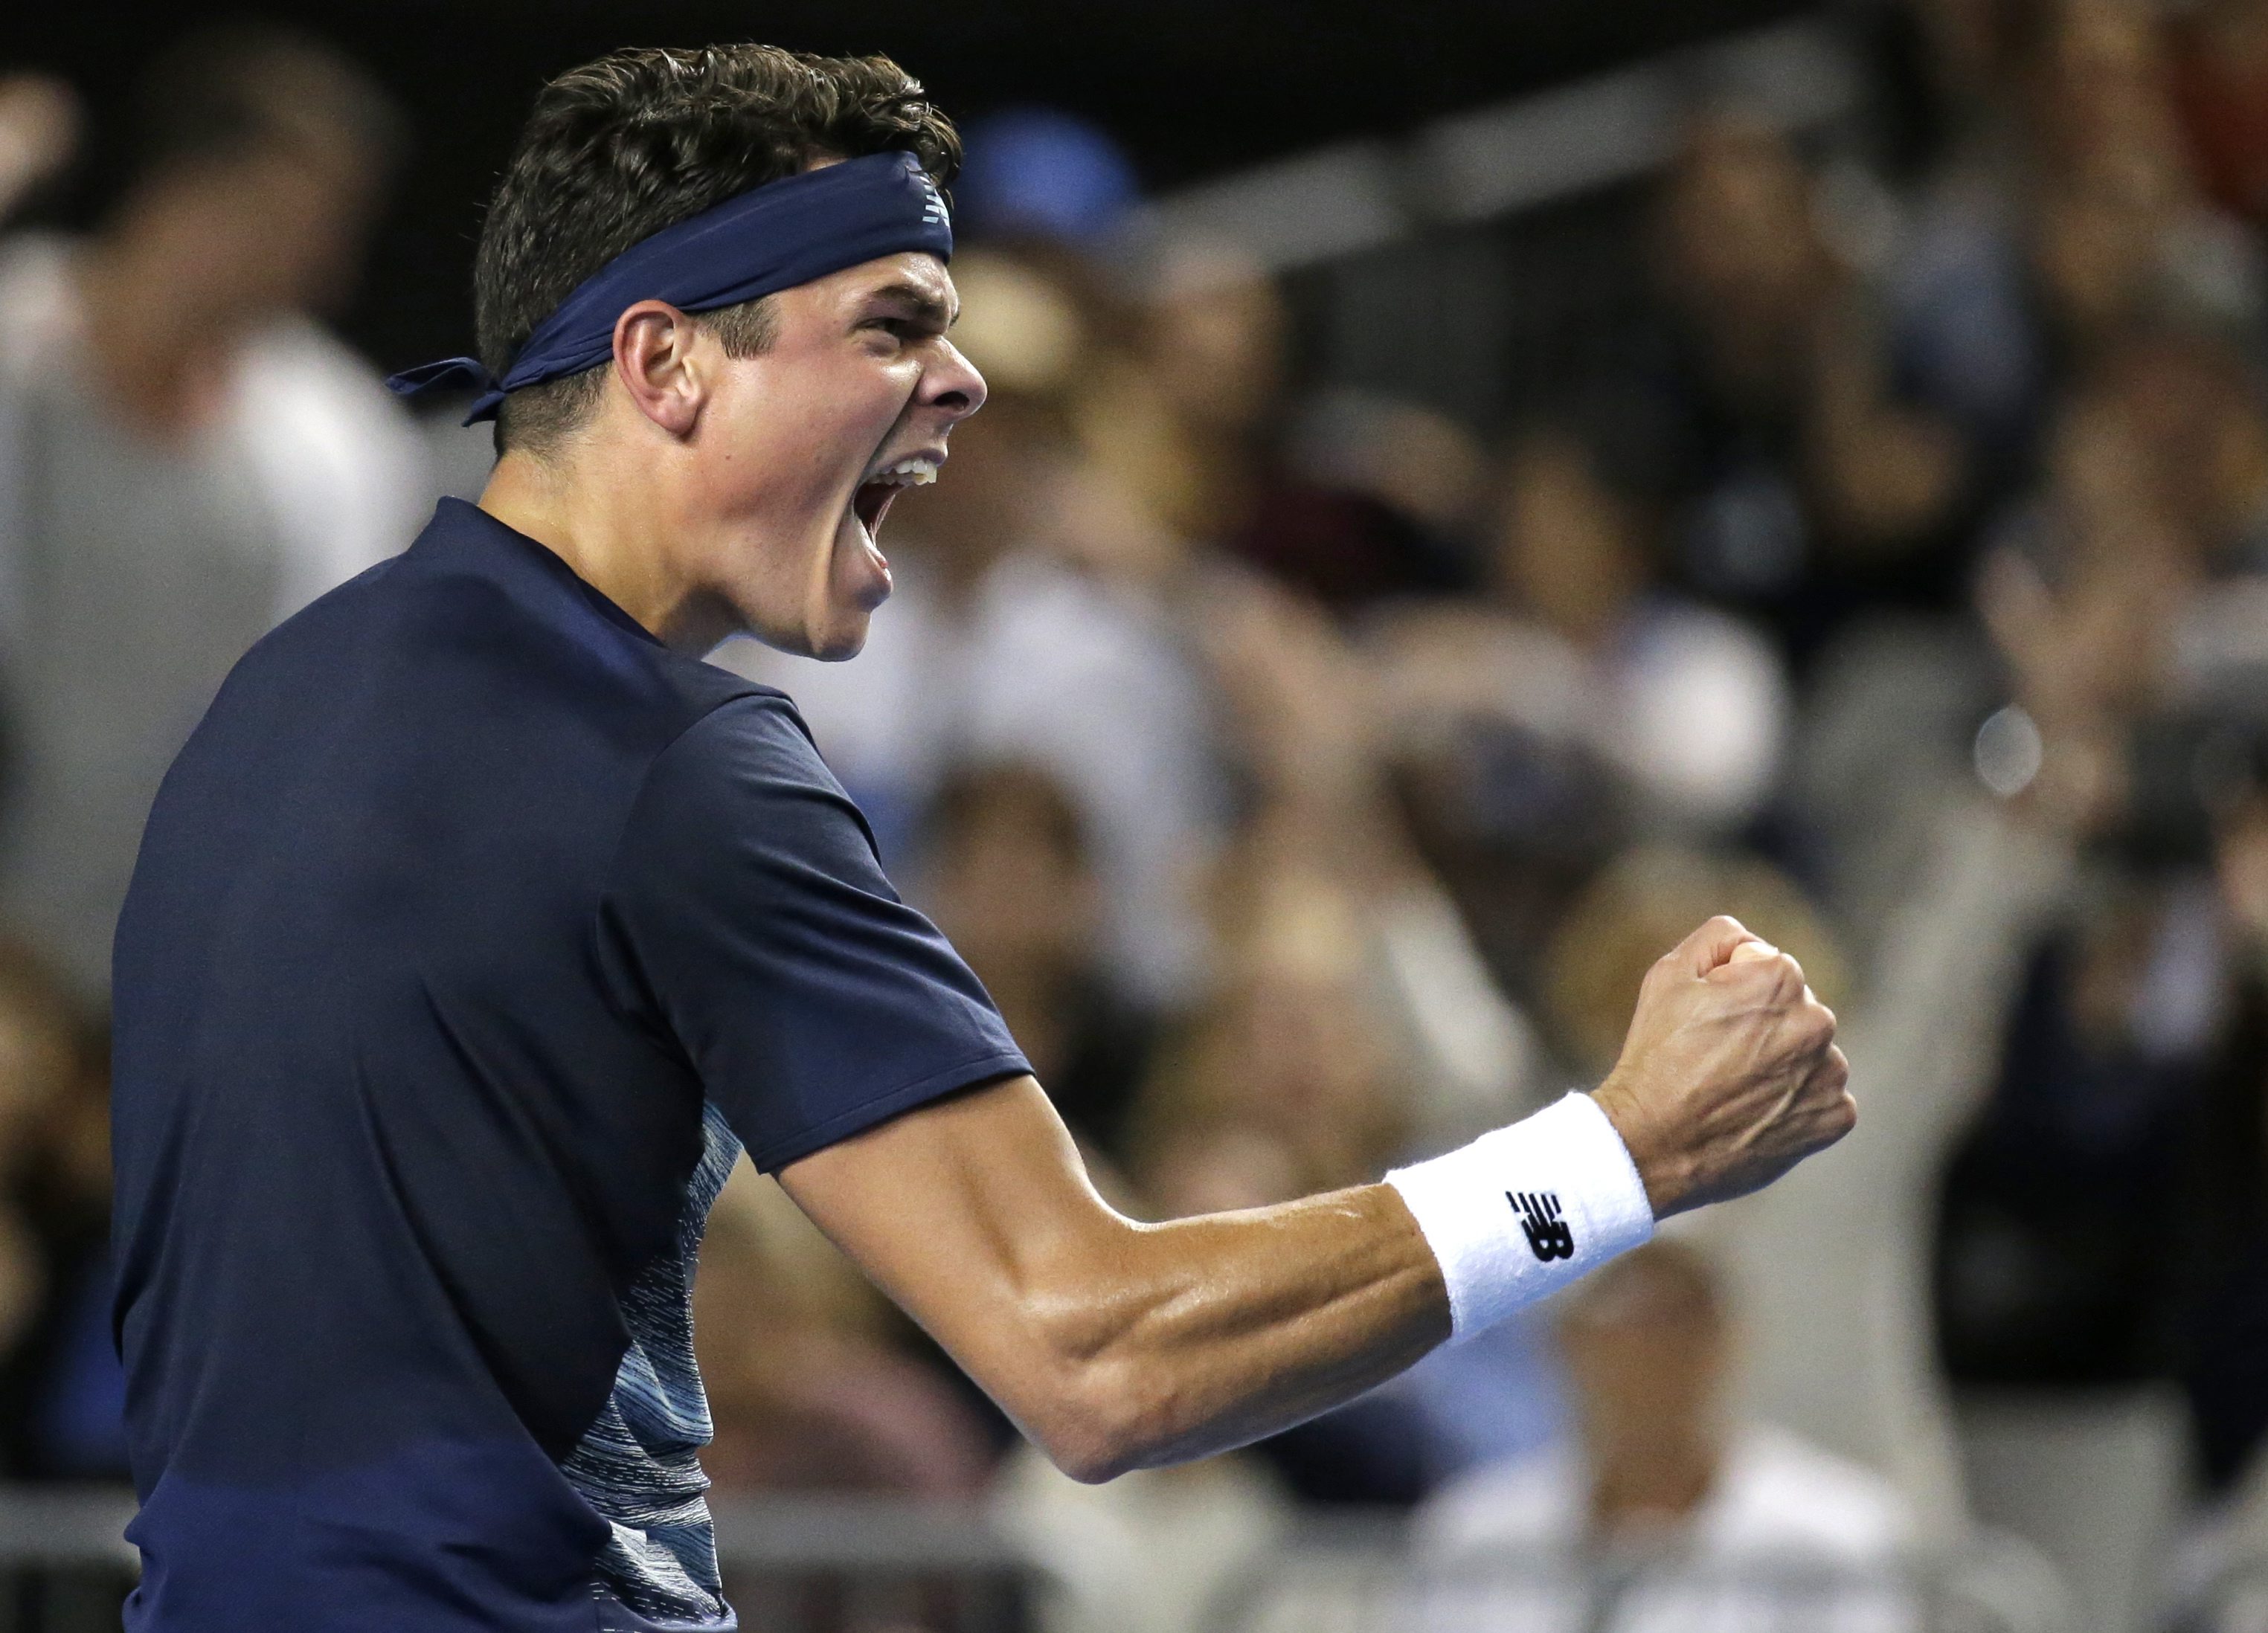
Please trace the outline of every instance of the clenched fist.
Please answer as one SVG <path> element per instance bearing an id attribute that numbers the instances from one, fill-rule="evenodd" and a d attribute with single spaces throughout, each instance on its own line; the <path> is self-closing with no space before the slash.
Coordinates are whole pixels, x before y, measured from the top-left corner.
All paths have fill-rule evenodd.
<path id="1" fill-rule="evenodd" d="M 1858 1112 L 1847 1088 L 1848 1063 L 1835 1044 L 1836 1018 L 1812 995 L 1799 965 L 1727 916 L 1712 919 L 1653 965 L 1646 978 L 1619 1061 L 1594 1096 L 1631 1153 L 1657 1218 L 1757 1189 L 1850 1131 Z"/>

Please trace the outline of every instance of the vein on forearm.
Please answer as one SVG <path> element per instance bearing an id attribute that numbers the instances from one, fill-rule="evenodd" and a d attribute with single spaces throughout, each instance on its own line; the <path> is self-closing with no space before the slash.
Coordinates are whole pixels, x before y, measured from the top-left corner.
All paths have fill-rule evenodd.
<path id="1" fill-rule="evenodd" d="M 1124 1275 L 1104 1299 L 1081 1301 L 1077 1329 L 1062 1335 L 1086 1365 L 1101 1372 L 1130 1401 L 1144 1464 L 1167 1462 L 1241 1445 L 1300 1422 L 1403 1370 L 1447 1335 L 1447 1307 L 1437 1265 L 1390 1192 L 1374 1186 L 1256 1210 L 1130 1227 L 1123 1247 Z"/>

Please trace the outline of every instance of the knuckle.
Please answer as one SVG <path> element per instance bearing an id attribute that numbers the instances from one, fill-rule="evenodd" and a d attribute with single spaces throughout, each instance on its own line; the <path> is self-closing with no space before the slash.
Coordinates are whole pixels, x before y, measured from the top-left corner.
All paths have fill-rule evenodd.
<path id="1" fill-rule="evenodd" d="M 1760 958 L 1742 960 L 1725 966 L 1719 973 L 1742 985 L 1746 990 L 1766 994 L 1774 1004 L 1784 1005 L 1789 995 L 1784 970 L 1778 958 Z"/>

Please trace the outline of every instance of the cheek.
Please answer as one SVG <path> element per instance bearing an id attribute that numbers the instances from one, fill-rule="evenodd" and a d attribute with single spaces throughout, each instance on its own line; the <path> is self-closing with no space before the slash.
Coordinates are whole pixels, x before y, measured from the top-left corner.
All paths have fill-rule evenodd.
<path id="1" fill-rule="evenodd" d="M 902 413 L 907 395 L 894 381 L 878 380 L 873 367 L 846 368 L 840 362 L 769 355 L 733 363 L 730 388 L 718 394 L 704 421 L 704 432 L 713 426 L 717 445 L 706 468 L 719 498 L 739 495 L 742 508 L 762 509 L 781 516 L 824 509 L 831 517 Z"/>
<path id="2" fill-rule="evenodd" d="M 823 485 L 824 474 L 809 416 L 781 412 L 784 394 L 743 389 L 713 400 L 702 422 L 701 433 L 708 445 L 701 467 L 704 482 L 719 500 L 764 508 L 792 503 Z"/>

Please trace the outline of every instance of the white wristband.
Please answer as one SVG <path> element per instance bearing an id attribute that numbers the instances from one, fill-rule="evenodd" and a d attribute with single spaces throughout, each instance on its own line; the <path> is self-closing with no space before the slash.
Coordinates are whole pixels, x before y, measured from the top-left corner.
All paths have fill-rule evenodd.
<path id="1" fill-rule="evenodd" d="M 1588 1093 L 1572 1092 L 1555 1104 L 1511 1127 L 1491 1131 L 1462 1148 L 1386 1175 L 1410 1210 L 1441 1268 L 1453 1312 L 1453 1342 L 1466 1338 L 1652 1237 L 1654 1220 L 1639 1174 L 1609 1120 Z"/>

